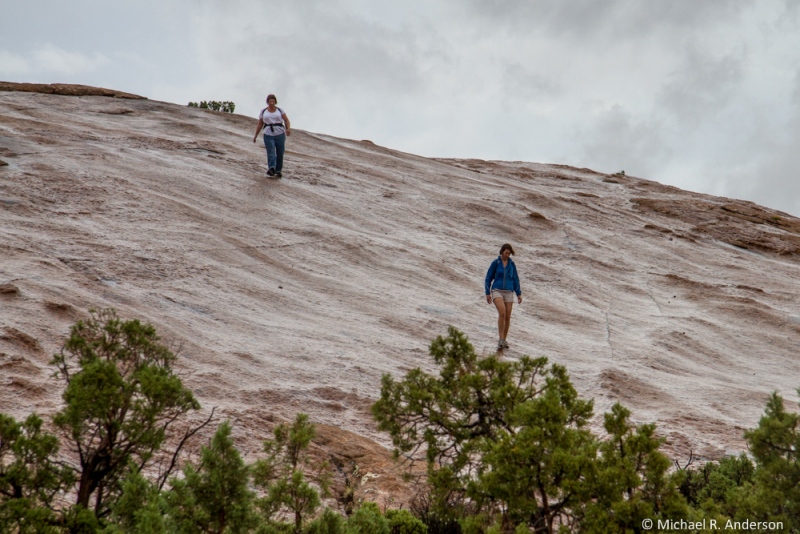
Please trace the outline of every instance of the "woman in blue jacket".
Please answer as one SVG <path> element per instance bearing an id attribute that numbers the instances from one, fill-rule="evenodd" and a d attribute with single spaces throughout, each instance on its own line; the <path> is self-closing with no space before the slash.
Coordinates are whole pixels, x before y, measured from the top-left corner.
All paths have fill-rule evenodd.
<path id="1" fill-rule="evenodd" d="M 498 350 L 506 349 L 510 347 L 506 340 L 509 328 L 514 298 L 515 293 L 518 303 L 522 302 L 520 283 L 516 267 L 510 256 L 514 254 L 514 250 L 510 244 L 503 244 L 500 250 L 500 255 L 493 261 L 488 270 L 485 280 L 485 291 L 487 303 L 494 303 L 498 312 L 498 331 L 499 335 Z"/>

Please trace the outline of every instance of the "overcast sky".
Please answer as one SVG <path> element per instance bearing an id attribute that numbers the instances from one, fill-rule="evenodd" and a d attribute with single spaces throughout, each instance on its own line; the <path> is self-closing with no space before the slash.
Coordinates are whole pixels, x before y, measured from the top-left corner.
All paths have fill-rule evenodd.
<path id="1" fill-rule="evenodd" d="M 235 101 L 237 113 L 255 116 L 271 91 L 297 128 L 354 139 L 368 139 L 380 145 L 425 156 L 534 161 L 588 167 L 605 173 L 618 171 L 699 192 L 746 199 L 800 216 L 800 0 L 225 0 L 69 0 L 0 0 L 0 81 L 78 83 L 112 88 L 180 104 L 202 100 Z"/>

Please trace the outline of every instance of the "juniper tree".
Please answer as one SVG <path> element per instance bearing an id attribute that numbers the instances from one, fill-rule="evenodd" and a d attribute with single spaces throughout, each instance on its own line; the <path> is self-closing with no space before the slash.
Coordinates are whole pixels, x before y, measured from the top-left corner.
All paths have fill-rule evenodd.
<path id="1" fill-rule="evenodd" d="M 756 467 L 752 460 L 743 453 L 738 456 L 725 457 L 716 462 L 708 462 L 696 469 L 683 469 L 678 474 L 679 490 L 685 498 L 688 505 L 694 508 L 703 510 L 720 518 L 736 518 L 737 501 L 740 496 L 747 494 L 754 484 L 754 476 Z"/>
<path id="2" fill-rule="evenodd" d="M 580 398 L 563 366 L 549 365 L 546 358 L 533 359 L 525 356 L 516 361 L 502 360 L 495 354 L 480 358 L 464 334 L 450 326 L 447 337 L 439 337 L 431 343 L 430 354 L 439 368 L 438 377 L 414 368 L 399 382 L 388 374 L 383 377 L 380 399 L 371 407 L 380 429 L 390 433 L 397 454 L 412 457 L 424 449 L 431 495 L 431 507 L 441 518 L 458 509 L 465 532 L 554 532 L 560 528 L 589 532 L 623 532 L 640 528 L 643 518 L 686 518 L 688 508 L 668 472 L 671 462 L 658 450 L 663 441 L 655 435 L 655 425 L 632 425 L 629 411 L 617 403 L 605 418 L 606 439 L 601 440 L 588 429 L 594 403 Z"/>
<path id="3" fill-rule="evenodd" d="M 613 532 L 630 532 L 639 529 L 644 519 L 655 521 L 662 519 L 689 519 L 690 511 L 678 488 L 678 481 L 668 473 L 672 462 L 659 450 L 665 439 L 656 436 L 655 424 L 634 425 L 630 420 L 631 411 L 616 402 L 610 413 L 604 414 L 604 427 L 608 436 L 599 443 L 597 455 L 587 469 L 586 499 L 573 510 L 574 523 L 578 531 L 602 534 Z"/>
<path id="4" fill-rule="evenodd" d="M 249 470 L 235 446 L 231 436 L 231 425 L 225 421 L 217 430 L 209 446 L 202 448 L 200 464 L 196 467 L 190 464 L 185 466 L 182 479 L 175 479 L 165 497 L 168 505 L 168 511 L 174 532 L 192 534 L 197 532 L 219 534 L 228 533 L 232 534 L 249 532 L 253 525 L 252 505 L 254 496 L 248 487 L 249 481 Z"/>
<path id="5" fill-rule="evenodd" d="M 463 513 L 477 516 L 469 522 L 477 527 L 498 521 L 505 526 L 519 523 L 547 531 L 584 495 L 582 468 L 590 462 L 594 447 L 593 438 L 586 426 L 592 412 L 592 402 L 579 399 L 562 365 L 547 366 L 547 359 L 522 357 L 517 361 L 503 361 L 494 354 L 480 359 L 464 334 L 450 326 L 447 337 L 439 337 L 431 343 L 430 354 L 440 369 L 438 378 L 415 368 L 399 383 L 387 374 L 383 376 L 380 399 L 371 407 L 380 429 L 391 434 L 396 454 L 411 455 L 420 450 L 425 450 L 429 483 L 432 487 L 433 506 L 443 513 L 459 504 L 465 508 Z"/>
<path id="6" fill-rule="evenodd" d="M 258 502 L 264 519 L 269 522 L 274 522 L 274 517 L 281 512 L 288 512 L 293 518 L 293 531 L 297 533 L 301 532 L 305 520 L 316 512 L 321 504 L 320 496 L 327 496 L 330 476 L 325 463 L 317 467 L 310 483 L 303 471 L 313 469 L 307 454 L 307 450 L 315 434 L 315 426 L 309 422 L 308 414 L 297 414 L 294 422 L 290 426 L 284 423 L 277 425 L 273 432 L 274 439 L 264 441 L 264 451 L 267 457 L 256 462 L 253 469 L 253 478 L 256 486 L 265 489 L 268 494 Z"/>
<path id="7" fill-rule="evenodd" d="M 121 492 L 118 498 L 111 504 L 108 519 L 108 524 L 102 532 L 106 534 L 165 534 L 169 532 L 165 518 L 166 506 L 162 493 L 157 486 L 147 479 L 138 470 L 131 470 L 121 484 Z"/>
<path id="8" fill-rule="evenodd" d="M 58 517 L 54 510 L 54 499 L 73 482 L 72 472 L 57 462 L 56 457 L 59 447 L 58 438 L 43 431 L 43 420 L 35 414 L 28 416 L 25 421 L 20 423 L 8 415 L 0 414 L 0 532 L 37 533 L 57 532 Z"/>
<path id="9" fill-rule="evenodd" d="M 800 415 L 785 410 L 783 398 L 774 392 L 768 400 L 764 415 L 755 429 L 745 432 L 745 437 L 756 464 L 753 486 L 746 485 L 738 491 L 733 501 L 736 508 L 736 519 L 745 520 L 782 522 L 786 532 L 800 532 Z"/>
<path id="10" fill-rule="evenodd" d="M 158 461 L 167 461 L 159 479 L 161 488 L 184 441 L 175 433 L 176 422 L 189 411 L 199 409 L 198 403 L 173 370 L 176 357 L 168 347 L 161 343 L 154 327 L 136 320 L 121 320 L 113 309 L 92 311 L 89 319 L 79 321 L 72 327 L 70 336 L 60 352 L 52 358 L 58 374 L 66 383 L 63 398 L 65 405 L 53 418 L 54 425 L 62 431 L 78 458 L 76 497 L 77 506 L 91 510 L 97 518 L 108 514 L 110 503 L 120 494 L 120 481 L 132 470 L 142 470 Z M 169 453 L 162 452 L 161 448 L 171 436 L 181 442 Z M 183 438 L 191 434 L 195 429 L 184 433 Z"/>

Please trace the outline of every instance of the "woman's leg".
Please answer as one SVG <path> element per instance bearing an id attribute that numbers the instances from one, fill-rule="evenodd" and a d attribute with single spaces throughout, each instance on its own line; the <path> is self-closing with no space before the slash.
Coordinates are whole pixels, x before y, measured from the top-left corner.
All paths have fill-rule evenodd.
<path id="1" fill-rule="evenodd" d="M 281 135 L 275 136 L 274 139 L 276 150 L 276 164 L 274 167 L 277 173 L 282 171 L 283 161 L 285 149 L 285 145 L 286 135 L 282 133 Z"/>
<path id="2" fill-rule="evenodd" d="M 276 167 L 276 162 L 277 158 L 276 149 L 275 137 L 264 134 L 264 143 L 267 154 L 268 164 L 268 168 L 274 170 Z"/>
<path id="3" fill-rule="evenodd" d="M 498 333 L 500 341 L 505 339 L 505 334 L 508 329 L 506 323 L 506 304 L 504 302 L 502 297 L 498 297 L 492 300 L 497 309 L 498 313 Z"/>
<path id="4" fill-rule="evenodd" d="M 504 340 L 506 340 L 510 324 L 510 319 L 512 311 L 513 302 L 504 302 L 504 328 L 502 338 Z"/>

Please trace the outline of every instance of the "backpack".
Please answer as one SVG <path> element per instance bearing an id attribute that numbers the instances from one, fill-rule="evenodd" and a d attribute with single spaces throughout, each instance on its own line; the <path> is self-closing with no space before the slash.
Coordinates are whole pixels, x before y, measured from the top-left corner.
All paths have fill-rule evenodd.
<path id="1" fill-rule="evenodd" d="M 280 126 L 286 128 L 282 119 L 280 123 L 264 123 L 264 128 L 269 126 L 272 133 L 274 133 L 274 126 Z M 268 108 L 263 108 L 259 115 L 260 119 L 263 123 L 263 114 Z M 281 117 L 284 113 L 280 107 L 276 106 L 276 108 L 280 113 Z"/>

